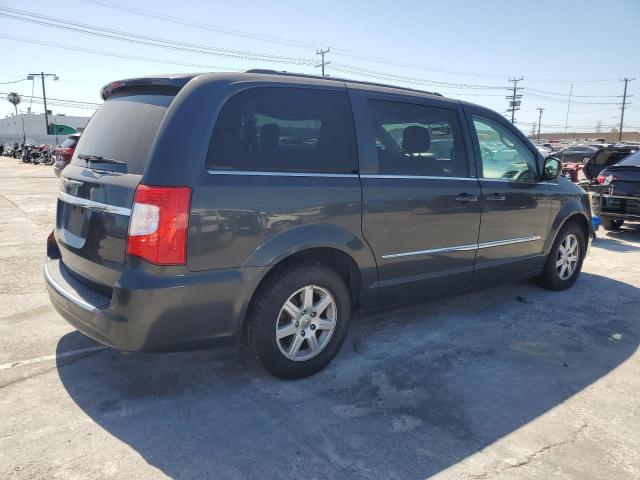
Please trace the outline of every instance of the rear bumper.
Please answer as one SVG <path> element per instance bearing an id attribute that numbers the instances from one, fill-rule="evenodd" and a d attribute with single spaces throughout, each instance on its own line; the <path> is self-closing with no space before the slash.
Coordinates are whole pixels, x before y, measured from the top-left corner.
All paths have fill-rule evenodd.
<path id="1" fill-rule="evenodd" d="M 603 197 L 603 205 L 599 216 L 615 219 L 635 221 L 640 221 L 640 197 L 636 196 L 618 195 L 609 195 L 605 194 Z"/>
<path id="2" fill-rule="evenodd" d="M 71 275 L 60 259 L 47 258 L 44 268 L 44 276 L 49 295 L 53 305 L 63 318 L 80 331 L 99 342 L 122 351 L 165 351 L 215 347 L 232 344 L 241 332 L 244 315 L 253 287 L 257 282 L 257 269 L 232 269 L 177 276 L 159 276 L 148 272 L 125 268 L 120 279 L 114 287 L 111 298 L 105 296 L 83 284 Z"/>

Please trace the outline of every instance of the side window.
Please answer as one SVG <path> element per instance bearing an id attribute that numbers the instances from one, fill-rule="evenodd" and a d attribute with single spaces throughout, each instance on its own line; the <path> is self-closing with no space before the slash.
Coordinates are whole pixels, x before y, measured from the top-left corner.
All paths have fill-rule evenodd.
<path id="1" fill-rule="evenodd" d="M 357 170 L 357 154 L 353 119 L 347 93 L 299 88 L 264 87 L 250 89 L 234 95 L 222 108 L 215 127 L 207 159 L 207 168 L 222 170 L 265 171 L 321 173 L 352 173 Z"/>
<path id="2" fill-rule="evenodd" d="M 372 114 L 378 160 L 378 173 L 385 174 L 426 176 L 468 176 L 468 170 L 461 130 L 455 110 L 391 101 L 369 100 L 369 104 Z"/>
<path id="3" fill-rule="evenodd" d="M 537 177 L 536 159 L 533 153 L 518 137 L 514 132 L 495 121 L 474 115 L 473 120 L 479 144 L 482 162 L 482 178 L 493 179 L 504 179 L 518 181 L 535 181 Z"/>

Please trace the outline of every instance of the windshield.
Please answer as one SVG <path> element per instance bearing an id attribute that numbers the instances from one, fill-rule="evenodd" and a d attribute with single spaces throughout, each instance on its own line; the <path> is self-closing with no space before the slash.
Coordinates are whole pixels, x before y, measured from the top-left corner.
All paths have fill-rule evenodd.
<path id="1" fill-rule="evenodd" d="M 150 150 L 161 122 L 174 96 L 156 95 L 134 95 L 111 98 L 98 109 L 88 124 L 79 141 L 71 164 L 103 170 L 123 173 L 142 174 L 146 165 Z M 117 160 L 117 162 L 100 162 L 99 158 Z"/>

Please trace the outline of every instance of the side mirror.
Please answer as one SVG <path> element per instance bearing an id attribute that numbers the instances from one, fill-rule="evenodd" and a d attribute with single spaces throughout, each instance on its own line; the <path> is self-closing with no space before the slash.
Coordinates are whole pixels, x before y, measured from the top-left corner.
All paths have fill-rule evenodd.
<path id="1" fill-rule="evenodd" d="M 582 159 L 582 163 L 585 164 L 590 160 L 590 157 L 588 156 L 584 156 Z"/>
<path id="2" fill-rule="evenodd" d="M 543 175 L 545 180 L 552 180 L 558 177 L 562 170 L 562 162 L 555 157 L 549 157 L 545 159 L 544 166 L 544 170 Z"/>

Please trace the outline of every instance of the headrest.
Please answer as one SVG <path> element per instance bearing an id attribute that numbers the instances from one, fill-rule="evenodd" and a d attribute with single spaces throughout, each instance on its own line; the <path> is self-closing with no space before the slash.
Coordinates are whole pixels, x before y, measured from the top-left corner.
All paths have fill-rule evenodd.
<path id="1" fill-rule="evenodd" d="M 264 149 L 273 149 L 277 148 L 279 144 L 280 132 L 280 128 L 278 124 L 273 123 L 269 123 L 261 127 L 260 133 L 260 146 Z"/>
<path id="2" fill-rule="evenodd" d="M 403 130 L 403 141 L 402 146 L 404 153 L 410 154 L 427 152 L 430 148 L 430 136 L 428 128 L 417 126 L 409 126 Z"/>

